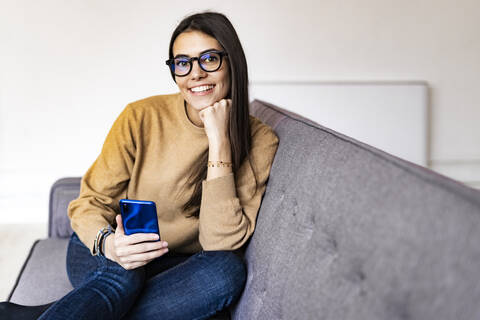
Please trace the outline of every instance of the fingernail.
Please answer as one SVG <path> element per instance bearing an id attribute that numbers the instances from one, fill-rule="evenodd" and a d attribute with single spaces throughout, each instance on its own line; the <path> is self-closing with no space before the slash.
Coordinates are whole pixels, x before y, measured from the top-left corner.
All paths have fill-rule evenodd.
<path id="1" fill-rule="evenodd" d="M 165 241 L 163 244 L 163 246 L 166 246 L 164 247 L 168 246 L 168 242 Z"/>

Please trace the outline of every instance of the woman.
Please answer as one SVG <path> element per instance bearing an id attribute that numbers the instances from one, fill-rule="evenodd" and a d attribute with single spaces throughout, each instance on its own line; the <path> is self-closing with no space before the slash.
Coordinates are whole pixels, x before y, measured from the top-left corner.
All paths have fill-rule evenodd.
<path id="1" fill-rule="evenodd" d="M 206 12 L 187 17 L 177 26 L 170 40 L 168 67 L 181 93 L 149 97 L 129 104 L 116 120 L 107 137 L 100 155 L 82 178 L 80 196 L 70 203 L 68 213 L 74 231 L 69 243 L 67 257 L 67 271 L 74 290 L 48 308 L 39 319 L 177 319 L 206 319 L 225 309 L 239 298 L 246 281 L 246 267 L 238 253 L 254 231 L 257 214 L 279 140 L 271 128 L 249 115 L 247 66 L 243 50 L 235 30 L 227 18 L 220 13 Z M 155 234 L 143 233 L 125 235 L 118 205 L 119 199 L 126 198 L 156 202 L 161 242 Z M 115 232 L 105 231 L 107 226 L 115 227 Z"/>

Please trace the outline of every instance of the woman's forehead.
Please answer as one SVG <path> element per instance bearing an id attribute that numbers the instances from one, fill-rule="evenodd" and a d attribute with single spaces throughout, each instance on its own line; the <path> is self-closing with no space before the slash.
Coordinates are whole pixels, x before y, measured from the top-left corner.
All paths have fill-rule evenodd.
<path id="1" fill-rule="evenodd" d="M 204 51 L 209 49 L 222 50 L 221 46 L 216 39 L 202 32 L 194 30 L 181 33 L 175 40 L 173 46 L 173 55 L 175 56 L 179 55 L 196 56 L 200 55 Z"/>

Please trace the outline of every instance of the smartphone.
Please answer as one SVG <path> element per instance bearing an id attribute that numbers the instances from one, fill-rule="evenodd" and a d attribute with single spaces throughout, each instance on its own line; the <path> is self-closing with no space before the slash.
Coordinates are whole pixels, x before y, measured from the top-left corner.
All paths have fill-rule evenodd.
<path id="1" fill-rule="evenodd" d="M 155 203 L 153 201 L 149 201 L 126 199 L 121 199 L 119 203 L 125 234 L 128 235 L 136 233 L 155 233 L 159 235 L 159 241 L 160 239 L 160 235 L 156 207 Z"/>

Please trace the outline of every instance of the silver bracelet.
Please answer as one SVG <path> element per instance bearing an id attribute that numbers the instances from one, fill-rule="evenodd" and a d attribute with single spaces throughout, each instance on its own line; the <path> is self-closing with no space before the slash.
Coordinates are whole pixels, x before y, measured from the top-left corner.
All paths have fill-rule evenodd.
<path id="1" fill-rule="evenodd" d="M 107 234 L 108 235 L 114 233 L 114 232 L 109 224 L 108 227 L 104 227 L 99 230 L 96 237 L 94 241 L 94 244 L 93 255 L 104 256 L 104 241 L 103 241 Z"/>

